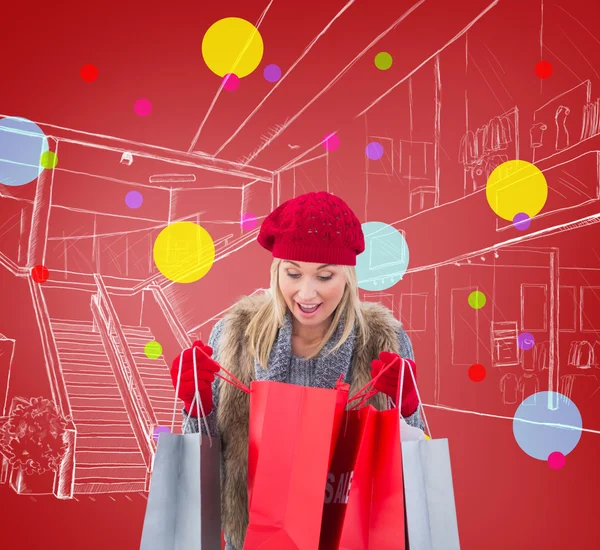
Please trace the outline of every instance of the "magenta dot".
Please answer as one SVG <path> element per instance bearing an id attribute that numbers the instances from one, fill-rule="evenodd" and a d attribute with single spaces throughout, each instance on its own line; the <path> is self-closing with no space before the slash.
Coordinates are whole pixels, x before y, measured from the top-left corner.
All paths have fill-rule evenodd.
<path id="1" fill-rule="evenodd" d="M 531 219 L 526 213 L 517 213 L 513 219 L 513 223 L 515 228 L 522 231 L 526 230 L 530 227 Z"/>
<path id="2" fill-rule="evenodd" d="M 241 219 L 241 225 L 243 229 L 247 231 L 255 229 L 257 227 L 258 223 L 257 217 L 250 213 L 244 213 Z"/>
<path id="3" fill-rule="evenodd" d="M 170 429 L 168 427 L 162 426 L 157 426 L 154 431 L 153 434 L 153 438 L 155 442 L 158 442 L 159 437 L 161 432 L 162 433 L 170 433 Z"/>
<path id="4" fill-rule="evenodd" d="M 139 116 L 147 116 L 151 113 L 152 109 L 152 103 L 148 99 L 144 98 L 140 98 L 135 102 L 134 109 L 135 113 Z"/>
<path id="5" fill-rule="evenodd" d="M 278 81 L 281 77 L 282 72 L 279 66 L 275 64 L 271 64 L 266 66 L 263 72 L 264 77 L 267 81 L 272 83 Z"/>
<path id="6" fill-rule="evenodd" d="M 223 88 L 227 91 L 232 91 L 236 90 L 239 86 L 240 80 L 238 76 L 232 73 L 228 73 L 223 78 Z"/>
<path id="7" fill-rule="evenodd" d="M 530 332 L 524 332 L 518 335 L 517 343 L 519 348 L 525 351 L 527 351 L 533 348 L 535 344 L 535 338 Z"/>
<path id="8" fill-rule="evenodd" d="M 565 455 L 558 451 L 550 454 L 548 458 L 548 465 L 554 470 L 558 470 L 565 466 L 566 460 Z"/>
<path id="9" fill-rule="evenodd" d="M 340 145 L 340 141 L 339 137 L 335 134 L 329 134 L 324 137 L 322 143 L 323 147 L 328 151 L 333 151 L 337 149 Z"/>
<path id="10" fill-rule="evenodd" d="M 134 209 L 138 208 L 142 205 L 143 201 L 143 197 L 141 193 L 137 191 L 133 190 L 128 192 L 125 197 L 126 205 L 130 208 Z"/>
<path id="11" fill-rule="evenodd" d="M 371 160 L 376 160 L 380 159 L 383 155 L 384 151 L 383 147 L 380 143 L 376 142 L 370 142 L 366 147 L 366 153 L 367 157 Z"/>

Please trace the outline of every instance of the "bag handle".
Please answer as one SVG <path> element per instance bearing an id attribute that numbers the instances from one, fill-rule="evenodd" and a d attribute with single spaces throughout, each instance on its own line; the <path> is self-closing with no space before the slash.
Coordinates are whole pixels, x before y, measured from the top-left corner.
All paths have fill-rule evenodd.
<path id="1" fill-rule="evenodd" d="M 201 399 L 199 397 L 198 382 L 196 366 L 197 366 L 196 349 L 208 360 L 219 366 L 220 370 L 224 371 L 231 379 L 226 378 L 217 373 L 216 376 L 231 384 L 235 387 L 246 393 L 250 394 L 250 389 L 246 387 L 243 383 L 232 374 L 221 366 L 209 356 L 200 347 L 196 346 L 192 348 L 194 370 L 195 394 L 190 409 L 192 409 L 195 403 L 198 409 L 198 414 L 202 413 L 202 418 L 205 424 L 205 427 L 209 436 L 211 435 L 206 420 Z M 174 405 L 171 428 L 172 433 L 174 429 L 177 408 L 178 396 L 182 371 L 182 367 L 184 350 L 180 355 L 178 375 L 176 384 Z M 189 414 L 181 430 L 184 431 L 189 419 Z"/>
<path id="2" fill-rule="evenodd" d="M 204 357 L 215 365 L 219 367 L 219 371 L 222 371 L 228 375 L 231 379 L 226 378 L 221 375 L 217 371 L 216 376 L 244 392 L 250 395 L 251 390 L 236 377 L 231 373 L 225 369 L 211 357 L 202 349 L 198 347 L 197 348 Z"/>
<path id="3" fill-rule="evenodd" d="M 394 365 L 401 358 L 395 357 L 392 362 L 382 368 L 378 374 L 374 377 L 362 388 L 356 392 L 354 396 L 347 401 L 349 402 L 354 401 L 360 399 L 358 402 L 351 406 L 349 410 L 354 410 L 361 407 L 363 405 L 372 397 L 378 393 L 378 390 L 373 388 L 375 382 L 381 377 L 383 373 Z"/>
<path id="4" fill-rule="evenodd" d="M 199 388 L 197 372 L 196 368 L 197 364 L 195 349 L 192 347 L 195 393 L 190 408 L 190 413 L 193 408 L 195 402 L 197 409 L 198 418 L 202 417 L 208 437 L 211 438 L 210 432 L 205 416 L 202 401 L 199 394 Z M 175 400 L 171 428 L 171 432 L 174 432 L 175 414 L 176 416 L 178 396 L 182 371 L 183 357 L 185 350 L 183 350 L 180 355 L 178 374 L 175 392 Z M 184 433 L 191 415 L 188 413 L 185 421 L 182 427 L 182 433 Z M 200 444 L 202 444 L 202 438 L 200 438 Z M 212 444 L 211 439 L 209 439 L 211 446 Z"/>
<path id="5" fill-rule="evenodd" d="M 401 398 L 403 390 L 404 382 L 404 378 L 405 366 L 407 366 L 410 373 L 417 396 L 419 405 L 418 406 L 421 410 L 422 415 L 424 423 L 430 438 L 433 438 L 426 418 L 425 412 L 416 381 L 415 375 L 410 365 L 405 358 L 401 358 L 402 364 L 401 374 L 400 379 L 396 403 L 400 418 L 403 419 L 401 412 Z"/>

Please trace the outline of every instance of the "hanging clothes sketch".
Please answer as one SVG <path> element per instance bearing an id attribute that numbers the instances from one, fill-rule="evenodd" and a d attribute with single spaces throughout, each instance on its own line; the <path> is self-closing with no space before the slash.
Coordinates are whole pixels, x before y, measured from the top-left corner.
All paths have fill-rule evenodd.
<path id="1" fill-rule="evenodd" d="M 549 341 L 544 342 L 535 344 L 534 355 L 534 362 L 535 370 L 539 371 L 542 370 L 548 370 L 548 353 Z"/>
<path id="2" fill-rule="evenodd" d="M 506 126 L 500 117 L 495 117 L 489 122 L 488 138 L 490 151 L 496 151 L 506 149 L 507 146 L 510 140 L 510 127 L 507 136 Z"/>
<path id="3" fill-rule="evenodd" d="M 460 143 L 459 152 L 459 162 L 465 166 L 465 169 L 477 160 L 477 145 L 474 133 L 469 130 L 463 136 Z"/>
<path id="4" fill-rule="evenodd" d="M 579 369 L 590 369 L 594 363 L 594 349 L 588 341 L 575 341 L 571 343 L 569 355 L 568 364 Z"/>
<path id="5" fill-rule="evenodd" d="M 593 353 L 594 359 L 593 363 L 596 368 L 600 368 L 600 341 L 596 340 L 593 346 Z"/>
<path id="6" fill-rule="evenodd" d="M 484 125 L 483 127 L 477 129 L 475 137 L 476 142 L 477 146 L 477 155 L 478 161 L 485 154 L 487 150 L 487 146 L 489 138 L 488 133 L 488 126 Z"/>
<path id="7" fill-rule="evenodd" d="M 508 117 L 502 117 L 501 120 L 503 134 L 503 138 L 505 141 L 505 146 L 512 142 L 512 133 L 513 121 Z"/>
<path id="8" fill-rule="evenodd" d="M 555 115 L 556 131 L 556 150 L 559 151 L 566 148 L 570 145 L 570 141 L 568 129 L 566 125 L 566 119 L 570 113 L 570 109 L 565 106 L 559 106 L 557 110 Z"/>
<path id="9" fill-rule="evenodd" d="M 502 393 L 502 398 L 503 404 L 513 404 L 517 403 L 519 383 L 517 378 L 515 374 L 511 373 L 507 373 L 501 378 L 500 385 L 500 389 Z"/>
<path id="10" fill-rule="evenodd" d="M 534 395 L 539 392 L 539 383 L 537 375 L 525 373 L 519 381 L 519 397 L 522 402 L 529 397 Z M 536 400 L 534 397 L 529 404 L 535 406 Z"/>
<path id="11" fill-rule="evenodd" d="M 508 161 L 508 155 L 501 155 L 497 154 L 499 155 L 494 155 L 489 157 L 486 166 L 486 175 L 488 179 L 493 171 L 499 166 L 504 163 Z"/>
<path id="12" fill-rule="evenodd" d="M 546 129 L 547 131 L 547 124 L 540 122 L 533 124 L 530 129 L 530 144 L 531 148 L 538 148 L 542 146 L 543 142 L 543 136 Z"/>

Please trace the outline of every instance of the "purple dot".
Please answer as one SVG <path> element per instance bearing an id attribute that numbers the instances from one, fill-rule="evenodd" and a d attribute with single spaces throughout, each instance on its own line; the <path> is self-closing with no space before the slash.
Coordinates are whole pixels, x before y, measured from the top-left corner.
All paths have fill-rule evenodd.
<path id="1" fill-rule="evenodd" d="M 257 217 L 250 213 L 244 213 L 241 219 L 241 225 L 244 230 L 248 231 L 256 228 L 258 224 Z"/>
<path id="2" fill-rule="evenodd" d="M 238 76 L 232 73 L 227 73 L 223 78 L 223 88 L 227 91 L 232 91 L 236 90 L 239 86 L 240 80 Z"/>
<path id="3" fill-rule="evenodd" d="M 366 153 L 367 157 L 371 160 L 376 160 L 380 159 L 383 155 L 383 147 L 380 143 L 376 142 L 372 142 L 367 145 L 366 149 Z"/>
<path id="4" fill-rule="evenodd" d="M 535 340 L 533 334 L 526 332 L 522 332 L 518 337 L 518 347 L 523 350 L 527 351 L 533 348 L 535 344 Z"/>
<path id="5" fill-rule="evenodd" d="M 340 144 L 340 140 L 338 136 L 334 134 L 327 134 L 323 139 L 322 144 L 324 148 L 328 151 L 332 151 L 337 149 Z"/>
<path id="6" fill-rule="evenodd" d="M 526 213 L 517 213 L 513 219 L 513 223 L 516 229 L 523 231 L 528 229 L 530 227 L 531 219 Z"/>
<path id="7" fill-rule="evenodd" d="M 138 208 L 142 205 L 143 201 L 143 197 L 141 193 L 137 191 L 130 191 L 126 194 L 125 199 L 126 205 L 130 208 L 134 209 Z"/>
<path id="8" fill-rule="evenodd" d="M 271 64 L 266 66 L 263 72 L 264 78 L 269 82 L 274 82 L 278 81 L 281 77 L 282 72 L 279 66 L 275 64 Z"/>
<path id="9" fill-rule="evenodd" d="M 554 470 L 558 470 L 565 466 L 566 460 L 566 456 L 562 453 L 557 451 L 550 454 L 548 458 L 548 465 Z"/>
<path id="10" fill-rule="evenodd" d="M 160 433 L 170 433 L 170 429 L 168 427 L 162 426 L 157 426 L 154 431 L 153 434 L 153 438 L 157 443 Z"/>
<path id="11" fill-rule="evenodd" d="M 135 102 L 134 109 L 135 113 L 139 116 L 147 116 L 151 113 L 152 109 L 152 104 L 149 100 L 145 98 L 141 98 Z"/>

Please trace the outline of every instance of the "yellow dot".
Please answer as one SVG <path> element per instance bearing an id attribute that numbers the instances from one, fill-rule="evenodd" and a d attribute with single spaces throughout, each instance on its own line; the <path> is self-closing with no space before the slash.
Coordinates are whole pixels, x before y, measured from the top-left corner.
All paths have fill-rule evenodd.
<path id="1" fill-rule="evenodd" d="M 215 249 L 213 240 L 207 231 L 197 224 L 190 222 L 176 222 L 168 226 L 160 232 L 154 244 L 153 252 L 154 262 L 161 273 L 169 280 L 180 283 L 190 283 L 198 280 L 208 273 L 214 263 Z"/>
<path id="2" fill-rule="evenodd" d="M 518 213 L 525 213 L 531 218 L 537 215 L 545 205 L 548 194 L 548 186 L 544 174 L 534 165 L 524 160 L 513 160 L 502 163 L 489 176 L 486 187 L 486 196 L 491 209 L 500 217 L 511 222 Z"/>
<path id="3" fill-rule="evenodd" d="M 425 436 L 426 440 L 431 440 L 430 435 L 429 437 L 426 433 Z"/>
<path id="4" fill-rule="evenodd" d="M 240 78 L 247 76 L 255 70 L 262 60 L 264 49 L 263 39 L 258 29 L 246 20 L 235 17 L 230 17 L 219 20 L 210 27 L 205 34 L 202 43 L 202 53 L 205 63 L 212 72 L 221 77 L 227 74 L 234 74 Z"/>
<path id="5" fill-rule="evenodd" d="M 485 305 L 487 300 L 485 294 L 480 291 L 474 291 L 469 294 L 468 298 L 468 302 L 470 306 L 474 309 L 482 309 Z"/>
<path id="6" fill-rule="evenodd" d="M 40 158 L 40 165 L 44 168 L 48 169 L 52 169 L 56 167 L 58 163 L 58 157 L 54 152 L 50 151 L 45 151 Z"/>
<path id="7" fill-rule="evenodd" d="M 162 347 L 160 343 L 156 341 L 150 341 L 145 345 L 144 350 L 146 356 L 151 359 L 155 359 L 159 357 L 162 353 Z"/>

